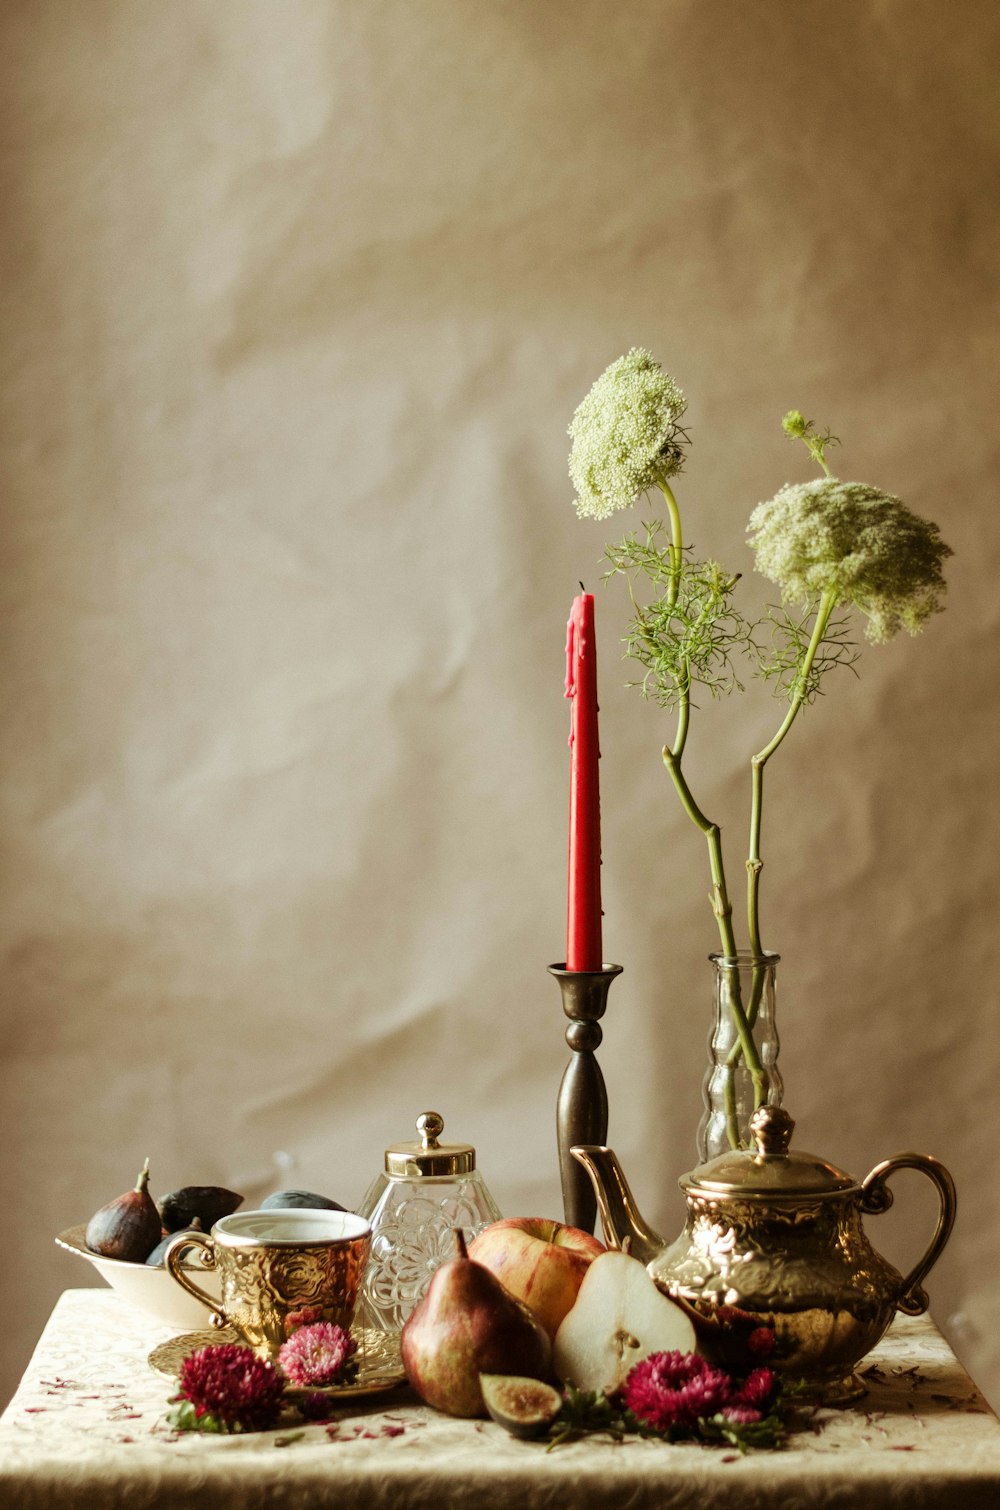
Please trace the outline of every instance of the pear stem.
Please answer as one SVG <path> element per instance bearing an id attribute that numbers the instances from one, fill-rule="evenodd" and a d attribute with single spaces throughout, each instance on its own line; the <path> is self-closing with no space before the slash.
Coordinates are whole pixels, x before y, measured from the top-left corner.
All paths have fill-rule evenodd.
<path id="1" fill-rule="evenodd" d="M 460 1227 L 453 1228 L 456 1257 L 460 1259 L 468 1259 L 468 1252 L 464 1232 Z"/>

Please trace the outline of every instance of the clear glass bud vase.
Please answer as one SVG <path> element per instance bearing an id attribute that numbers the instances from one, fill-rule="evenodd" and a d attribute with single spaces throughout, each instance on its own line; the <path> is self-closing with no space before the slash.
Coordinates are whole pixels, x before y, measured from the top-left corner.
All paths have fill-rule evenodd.
<path id="1" fill-rule="evenodd" d="M 703 1163 L 730 1149 L 750 1147 L 749 1119 L 759 1105 L 780 1106 L 784 1087 L 777 1064 L 779 1041 L 775 1019 L 775 972 L 780 956 L 769 951 L 759 955 L 741 950 L 734 958 L 715 953 L 709 956 L 713 973 L 714 1023 L 709 1042 L 709 1067 L 703 1085 L 704 1112 L 698 1130 L 698 1156 Z"/>

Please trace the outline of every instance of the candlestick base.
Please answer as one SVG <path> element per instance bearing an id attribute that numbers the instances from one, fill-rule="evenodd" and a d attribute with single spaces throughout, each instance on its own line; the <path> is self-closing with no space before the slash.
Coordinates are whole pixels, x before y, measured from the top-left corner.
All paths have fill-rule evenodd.
<path id="1" fill-rule="evenodd" d="M 596 1222 L 596 1198 L 588 1174 L 569 1154 L 573 1144 L 605 1144 L 607 1136 L 608 1104 L 604 1077 L 594 1054 L 603 1039 L 599 1020 L 605 1012 L 610 984 L 624 969 L 618 964 L 606 964 L 598 971 L 568 971 L 563 962 L 546 967 L 559 983 L 564 1013 L 570 1020 L 565 1036 L 573 1055 L 562 1076 L 557 1101 L 557 1140 L 565 1222 L 592 1233 Z"/>

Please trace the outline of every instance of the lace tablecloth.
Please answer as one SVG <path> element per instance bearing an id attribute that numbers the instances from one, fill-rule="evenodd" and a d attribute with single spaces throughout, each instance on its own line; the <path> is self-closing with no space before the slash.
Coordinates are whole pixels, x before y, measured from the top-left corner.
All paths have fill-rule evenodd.
<path id="1" fill-rule="evenodd" d="M 594 1437 L 546 1451 L 544 1444 L 518 1442 L 492 1423 L 451 1420 L 417 1403 L 407 1390 L 340 1410 L 337 1423 L 232 1438 L 176 1433 L 163 1420 L 171 1382 L 147 1364 L 149 1352 L 172 1335 L 108 1290 L 68 1290 L 57 1304 L 17 1393 L 0 1421 L 0 1504 L 7 1510 L 96 1510 L 125 1507 L 297 1510 L 306 1507 L 478 1510 L 644 1510 L 648 1507 L 805 1510 L 810 1507 L 1000 1510 L 1000 1425 L 930 1320 L 900 1318 L 864 1366 L 870 1394 L 853 1409 L 823 1411 L 781 1451 L 740 1456 L 731 1450 L 630 1439 L 620 1444 Z"/>

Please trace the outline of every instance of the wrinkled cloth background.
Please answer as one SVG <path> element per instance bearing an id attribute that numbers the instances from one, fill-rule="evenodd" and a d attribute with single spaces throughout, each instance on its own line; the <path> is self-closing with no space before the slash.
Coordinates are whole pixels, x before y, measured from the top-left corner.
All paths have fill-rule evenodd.
<path id="1" fill-rule="evenodd" d="M 678 806 L 658 755 L 672 721 L 623 685 L 624 593 L 599 587 L 603 547 L 655 508 L 601 524 L 576 520 L 566 473 L 566 423 L 596 376 L 631 344 L 648 345 L 688 392 L 693 451 L 678 492 L 695 547 L 743 573 L 747 609 L 770 600 L 743 540 L 749 510 L 812 465 L 779 430 L 792 405 L 844 438 L 834 469 L 885 487 L 937 522 L 951 546 L 948 609 L 918 638 L 865 649 L 857 678 L 838 672 L 768 768 L 763 904 L 766 941 L 778 952 L 782 1063 L 797 1142 L 859 1175 L 901 1149 L 932 1151 L 954 1171 L 963 1201 L 954 1239 L 929 1283 L 935 1317 L 993 1400 L 998 1400 L 997 728 L 1000 535 L 995 496 L 1000 12 L 986 0 L 845 0 L 827 7 L 735 0 L 570 4 L 274 0 L 35 0 L 4 6 L 2 668 L 4 1392 L 10 1392 L 57 1294 L 86 1279 L 51 1238 L 127 1187 L 148 1154 L 156 1190 L 216 1181 L 256 1198 L 293 1183 L 354 1203 L 421 1110 L 440 1109 L 450 1138 L 469 1141 L 505 1214 L 559 1214 L 553 1106 L 567 1052 L 558 991 L 544 967 L 564 957 L 568 707 L 562 696 L 564 625 L 579 578 L 599 593 L 605 954 L 626 967 L 611 993 L 602 1051 L 615 1145 L 648 1219 L 672 1237 L 683 1221 L 675 1179 L 692 1165 L 710 1011 L 707 953 L 716 945 L 703 840 Z M 782 709 L 758 683 L 741 698 L 696 710 L 686 765 L 701 802 L 723 825 L 732 895 L 741 902 L 750 756 L 776 728 Z M 935 1200 L 914 1174 L 871 1235 L 904 1268 L 928 1241 Z"/>

